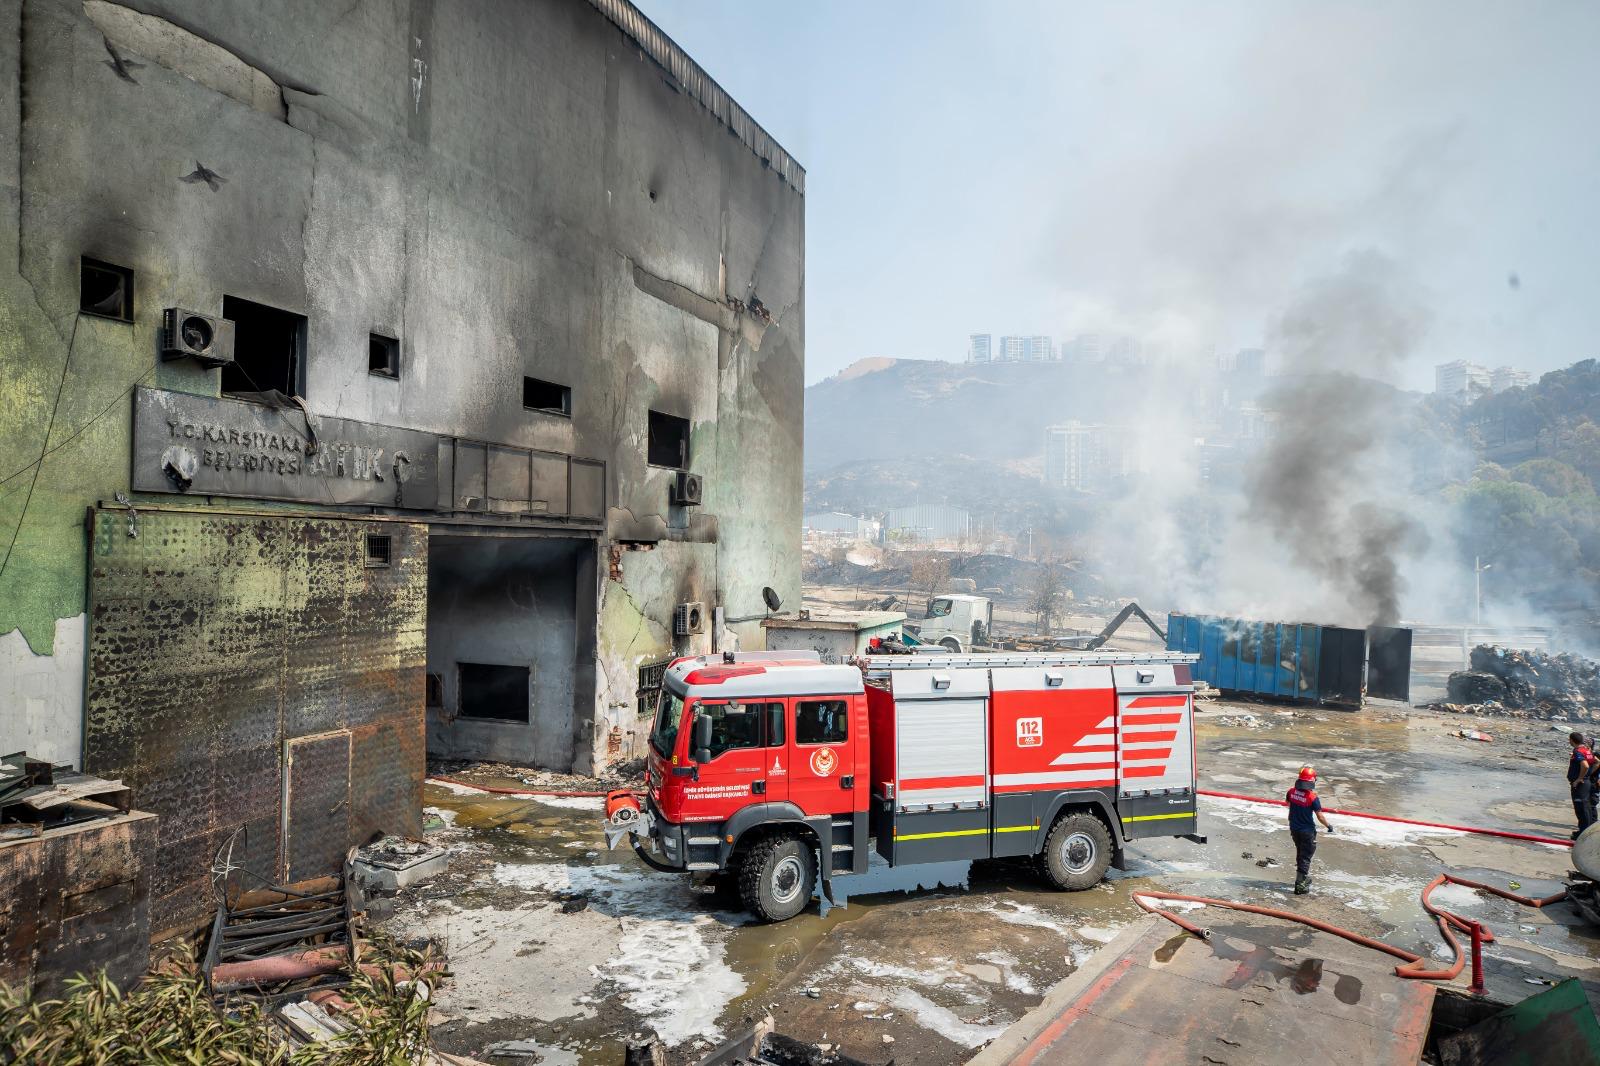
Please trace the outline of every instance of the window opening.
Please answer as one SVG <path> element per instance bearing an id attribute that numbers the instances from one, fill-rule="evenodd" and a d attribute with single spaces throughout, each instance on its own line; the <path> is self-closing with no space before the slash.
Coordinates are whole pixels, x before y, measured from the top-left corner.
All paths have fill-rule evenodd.
<path id="1" fill-rule="evenodd" d="M 686 469 L 689 464 L 689 448 L 690 426 L 688 420 L 660 412 L 649 410 L 647 461 L 648 465 L 680 469 Z"/>
<path id="2" fill-rule="evenodd" d="M 760 705 L 743 705 L 735 703 L 701 705 L 699 711 L 712 721 L 711 743 L 708 749 L 713 759 L 729 750 L 761 747 L 761 730 L 763 722 Z"/>
<path id="3" fill-rule="evenodd" d="M 842 743 L 847 739 L 848 729 L 847 700 L 823 700 L 819 701 L 797 701 L 795 713 L 795 743 L 800 744 Z"/>
<path id="4" fill-rule="evenodd" d="M 529 722 L 529 689 L 530 667 L 519 666 L 468 663 L 458 663 L 459 683 L 459 716 L 464 717 L 520 722 Z"/>
<path id="5" fill-rule="evenodd" d="M 262 393 L 275 392 L 290 396 L 303 396 L 305 327 L 306 319 L 290 312 L 230 296 L 224 296 L 223 317 L 235 323 L 234 361 L 222 368 L 222 393 L 254 400 Z"/>
<path id="6" fill-rule="evenodd" d="M 650 714 L 656 709 L 663 684 L 665 671 L 673 660 L 664 659 L 657 662 L 644 665 L 639 668 L 636 690 L 637 694 L 637 713 L 642 717 Z"/>
<path id="7" fill-rule="evenodd" d="M 133 322 L 133 273 L 130 269 L 83 257 L 80 262 L 80 312 L 124 322 Z"/>
<path id="8" fill-rule="evenodd" d="M 374 333 L 369 335 L 369 372 L 374 375 L 397 379 L 399 375 L 399 343 L 397 339 Z"/>
<path id="9" fill-rule="evenodd" d="M 370 568 L 389 567 L 391 560 L 391 534 L 368 534 L 365 539 L 365 565 Z"/>
<path id="10" fill-rule="evenodd" d="M 443 681 L 442 674 L 429 672 L 426 676 L 425 697 L 425 706 L 431 708 L 442 708 L 444 703 L 443 696 Z"/>
<path id="11" fill-rule="evenodd" d="M 523 408 L 562 416 L 571 417 L 571 387 L 525 376 L 523 380 Z"/>

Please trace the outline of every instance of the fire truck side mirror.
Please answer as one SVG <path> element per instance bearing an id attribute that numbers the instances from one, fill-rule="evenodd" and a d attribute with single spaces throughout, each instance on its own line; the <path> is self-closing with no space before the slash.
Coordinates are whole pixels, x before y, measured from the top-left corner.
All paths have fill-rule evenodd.
<path id="1" fill-rule="evenodd" d="M 692 758 L 697 763 L 708 763 L 711 759 L 710 752 L 713 722 L 710 717 L 702 714 L 695 714 L 691 729 L 691 740 Z"/>

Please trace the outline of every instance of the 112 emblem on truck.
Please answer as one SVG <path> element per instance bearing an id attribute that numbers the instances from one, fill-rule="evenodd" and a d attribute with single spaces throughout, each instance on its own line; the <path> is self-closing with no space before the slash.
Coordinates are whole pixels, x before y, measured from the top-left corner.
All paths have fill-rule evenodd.
<path id="1" fill-rule="evenodd" d="M 656 869 L 719 875 L 736 885 L 744 905 L 761 920 L 781 921 L 805 909 L 818 883 L 826 894 L 833 878 L 866 873 L 869 847 L 892 865 L 1011 856 L 1033 856 L 1046 880 L 1062 890 L 1088 889 L 1123 859 L 1123 843 L 1149 836 L 1181 836 L 1198 842 L 1190 655 L 1115 653 L 865 656 L 855 665 L 825 665 L 811 652 L 755 652 L 677 660 L 668 668 L 650 739 L 645 797 L 619 790 L 607 797 L 605 832 L 610 848 L 628 836 L 642 860 Z"/>

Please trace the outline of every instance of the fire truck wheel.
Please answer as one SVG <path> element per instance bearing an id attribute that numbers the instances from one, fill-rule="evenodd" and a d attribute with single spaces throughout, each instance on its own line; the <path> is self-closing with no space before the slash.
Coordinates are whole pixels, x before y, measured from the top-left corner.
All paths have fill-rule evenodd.
<path id="1" fill-rule="evenodd" d="M 798 914 L 809 904 L 814 887 L 816 872 L 812 849 L 804 841 L 792 836 L 776 836 L 759 841 L 742 861 L 739 877 L 740 892 L 745 908 L 761 922 L 783 921 Z"/>
<path id="2" fill-rule="evenodd" d="M 1058 889 L 1073 891 L 1088 889 L 1099 883 L 1109 867 L 1112 850 L 1110 836 L 1103 822 L 1091 813 L 1077 812 L 1062 816 L 1054 823 L 1039 860 L 1040 871 Z"/>

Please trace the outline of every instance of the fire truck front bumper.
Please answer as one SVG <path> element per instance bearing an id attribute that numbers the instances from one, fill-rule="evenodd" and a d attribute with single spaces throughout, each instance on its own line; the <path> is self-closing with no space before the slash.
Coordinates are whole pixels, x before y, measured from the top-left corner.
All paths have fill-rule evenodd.
<path id="1" fill-rule="evenodd" d="M 654 869 L 666 872 L 687 872 L 704 868 L 702 864 L 690 862 L 683 827 L 663 819 L 647 796 L 642 800 L 625 791 L 608 794 L 603 830 L 608 850 L 614 850 L 626 837 L 642 862 Z"/>

